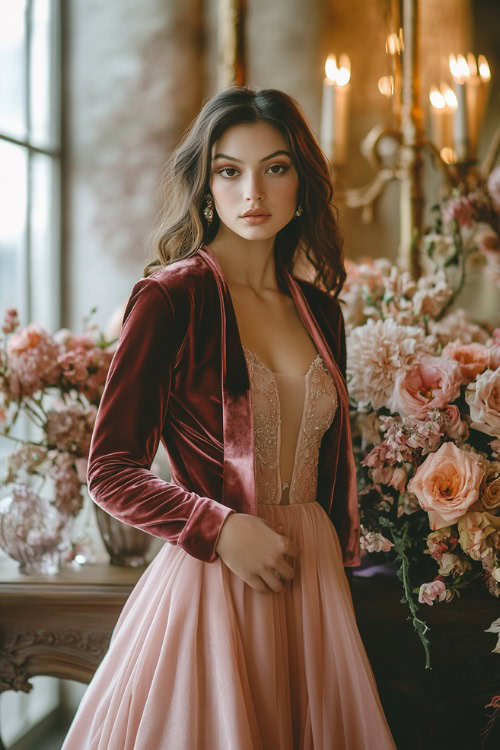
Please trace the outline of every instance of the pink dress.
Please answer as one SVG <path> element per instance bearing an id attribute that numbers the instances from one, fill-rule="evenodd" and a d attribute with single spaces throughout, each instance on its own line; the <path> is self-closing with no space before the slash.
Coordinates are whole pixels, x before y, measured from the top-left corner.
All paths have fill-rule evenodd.
<path id="1" fill-rule="evenodd" d="M 226 566 L 220 557 L 210 564 L 194 558 L 178 546 L 166 543 L 135 586 L 120 615 L 107 652 L 84 695 L 61 750 L 271 750 L 392 750 L 396 747 L 382 709 L 373 673 L 358 630 L 336 530 L 316 498 L 318 452 L 322 436 L 334 418 L 338 400 L 335 387 L 319 353 L 304 377 L 273 373 L 250 351 L 244 348 L 250 379 L 255 436 L 255 466 L 259 514 L 274 530 L 294 540 L 303 552 L 295 561 L 295 575 L 282 592 L 261 593 L 254 590 Z"/>

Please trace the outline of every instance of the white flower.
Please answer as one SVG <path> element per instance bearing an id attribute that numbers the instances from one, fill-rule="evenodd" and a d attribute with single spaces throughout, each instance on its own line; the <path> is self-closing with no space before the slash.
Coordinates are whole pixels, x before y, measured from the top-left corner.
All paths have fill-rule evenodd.
<path id="1" fill-rule="evenodd" d="M 432 339 L 426 336 L 420 327 L 399 325 L 394 321 L 388 318 L 385 322 L 369 320 L 365 325 L 352 329 L 347 338 L 347 372 L 350 377 L 349 384 L 350 395 L 359 402 L 361 407 L 370 404 L 376 409 L 388 404 L 392 396 L 396 374 L 401 370 L 407 370 L 414 364 L 421 354 L 433 352 Z"/>

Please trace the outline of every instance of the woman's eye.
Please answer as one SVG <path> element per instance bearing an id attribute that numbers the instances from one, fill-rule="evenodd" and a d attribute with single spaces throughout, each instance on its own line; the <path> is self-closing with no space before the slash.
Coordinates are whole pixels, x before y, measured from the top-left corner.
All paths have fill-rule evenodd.
<path id="1" fill-rule="evenodd" d="M 232 171 L 234 172 L 237 171 L 235 168 L 229 167 L 225 167 L 227 168 L 223 168 L 218 171 L 218 174 L 222 174 L 223 172 Z M 234 175 L 229 175 L 227 176 L 231 177 Z"/>
<path id="2" fill-rule="evenodd" d="M 274 170 L 276 168 L 281 169 L 284 171 L 282 172 L 273 172 L 273 174 L 281 174 L 286 172 L 290 168 L 286 165 L 280 164 L 274 164 L 269 167 L 270 170 Z"/>
<path id="3" fill-rule="evenodd" d="M 286 173 L 289 169 L 289 165 L 279 164 L 273 164 L 267 169 L 272 170 L 272 174 L 282 174 Z M 230 167 L 226 167 L 221 169 L 216 173 L 228 177 L 235 177 L 234 173 L 238 171 L 236 168 Z M 231 172 L 233 174 L 227 174 Z"/>

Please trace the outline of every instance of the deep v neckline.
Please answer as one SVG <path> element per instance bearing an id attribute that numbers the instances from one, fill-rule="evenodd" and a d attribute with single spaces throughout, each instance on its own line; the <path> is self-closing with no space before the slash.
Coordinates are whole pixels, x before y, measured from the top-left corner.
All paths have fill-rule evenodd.
<path id="1" fill-rule="evenodd" d="M 278 373 L 270 369 L 261 359 L 257 354 L 244 345 L 242 345 L 243 350 L 256 359 L 262 367 L 266 369 L 273 377 L 278 376 L 290 377 L 303 379 L 307 378 L 309 374 L 315 365 L 315 364 L 319 359 L 321 362 L 321 356 L 318 352 L 314 359 L 313 359 L 307 371 L 304 375 L 294 375 L 286 373 Z"/>

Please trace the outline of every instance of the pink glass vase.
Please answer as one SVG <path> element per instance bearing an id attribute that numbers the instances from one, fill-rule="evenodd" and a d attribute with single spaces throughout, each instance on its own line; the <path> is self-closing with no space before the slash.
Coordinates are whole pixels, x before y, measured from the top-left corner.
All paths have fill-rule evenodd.
<path id="1" fill-rule="evenodd" d="M 0 500 L 0 546 L 8 556 L 19 562 L 20 572 L 27 575 L 54 575 L 60 572 L 62 556 L 68 546 L 72 517 L 61 514 L 48 500 L 35 494 L 26 485 L 18 484 L 13 486 L 11 495 Z"/>

